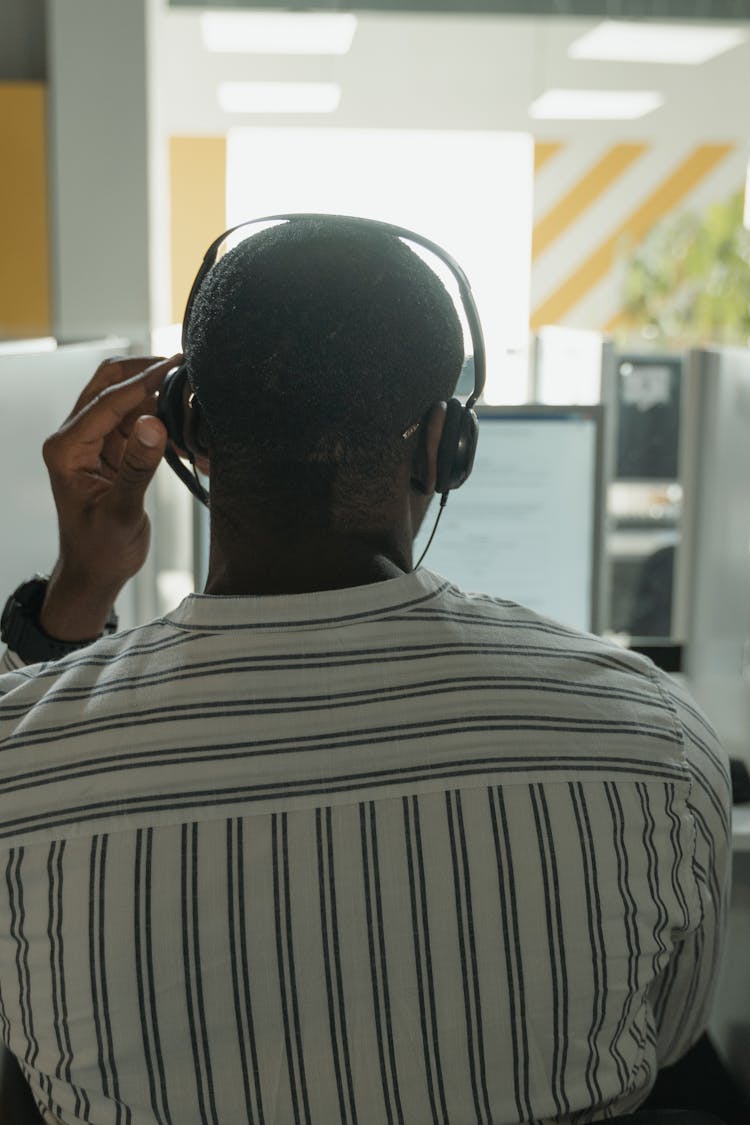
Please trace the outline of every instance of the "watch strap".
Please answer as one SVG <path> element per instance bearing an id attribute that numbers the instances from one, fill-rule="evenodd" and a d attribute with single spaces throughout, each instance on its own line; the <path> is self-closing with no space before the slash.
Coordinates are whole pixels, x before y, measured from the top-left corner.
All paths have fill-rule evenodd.
<path id="1" fill-rule="evenodd" d="M 69 643 L 47 635 L 38 623 L 38 616 L 43 603 L 48 581 L 47 577 L 38 575 L 31 580 L 21 584 L 7 600 L 0 622 L 0 639 L 26 663 L 53 661 L 89 645 L 99 637 Z M 110 634 L 117 630 L 118 618 L 113 608 L 105 625 L 105 633 Z"/>

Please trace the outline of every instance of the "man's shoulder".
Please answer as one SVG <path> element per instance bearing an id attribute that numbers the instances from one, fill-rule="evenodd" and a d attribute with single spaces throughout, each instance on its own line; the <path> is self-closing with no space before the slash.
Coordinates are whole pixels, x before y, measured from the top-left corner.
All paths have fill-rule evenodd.
<path id="1" fill-rule="evenodd" d="M 168 647 L 175 634 L 174 628 L 161 618 L 142 625 L 102 637 L 88 645 L 54 661 L 25 665 L 13 652 L 6 650 L 0 658 L 0 725 L 20 716 L 47 697 L 50 703 L 60 691 L 93 689 L 100 678 L 112 675 L 115 668 L 118 675 L 125 668 L 142 662 L 145 657 Z"/>
<path id="2" fill-rule="evenodd" d="M 605 662 L 612 667 L 655 684 L 660 675 L 651 660 L 606 637 L 579 629 L 515 601 L 477 592 L 469 592 L 447 583 L 435 605 L 436 612 L 442 614 L 446 620 L 453 620 L 459 625 L 483 627 L 516 637 L 520 645 L 526 642 L 530 650 L 548 648 L 563 655 L 580 656 L 588 654 Z"/>
<path id="3" fill-rule="evenodd" d="M 475 646 L 485 653 L 485 665 L 512 666 L 512 673 L 531 688 L 535 685 L 541 699 L 553 692 L 560 704 L 602 714 L 608 713 L 613 722 L 625 718 L 635 723 L 641 722 L 644 732 L 650 723 L 662 727 L 677 744 L 684 739 L 683 725 L 687 717 L 699 722 L 706 721 L 684 689 L 676 684 L 648 658 L 607 638 L 577 629 L 516 602 L 479 593 L 468 592 L 449 584 L 441 593 L 433 611 L 463 641 L 468 652 Z"/>

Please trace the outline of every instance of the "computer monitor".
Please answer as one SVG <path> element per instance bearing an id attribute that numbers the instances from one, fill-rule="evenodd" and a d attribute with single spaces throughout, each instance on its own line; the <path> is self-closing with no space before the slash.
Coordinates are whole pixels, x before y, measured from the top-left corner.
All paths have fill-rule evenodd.
<path id="1" fill-rule="evenodd" d="M 525 405 L 518 407 L 479 406 L 479 442 L 472 476 L 463 488 L 451 494 L 424 565 L 457 583 L 462 588 L 516 601 L 564 624 L 589 631 L 598 629 L 603 495 L 602 407 Z M 415 559 L 420 555 L 434 523 L 430 509 L 415 547 Z"/>

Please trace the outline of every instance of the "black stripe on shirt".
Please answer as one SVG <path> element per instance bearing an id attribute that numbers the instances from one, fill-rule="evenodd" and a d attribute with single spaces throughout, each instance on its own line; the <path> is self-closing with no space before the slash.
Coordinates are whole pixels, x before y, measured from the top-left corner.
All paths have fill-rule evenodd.
<path id="1" fill-rule="evenodd" d="M 245 903 L 244 852 L 243 821 L 239 818 L 231 819 L 227 820 L 228 934 L 237 1039 L 241 1061 L 243 1089 L 248 1125 L 264 1125 L 264 1119 L 249 976 Z M 250 1072 L 252 1066 L 252 1082 Z"/>
<path id="2" fill-rule="evenodd" d="M 685 933 L 690 929 L 690 919 L 688 903 L 680 879 L 680 872 L 684 855 L 680 843 L 680 818 L 675 808 L 675 786 L 664 784 L 665 798 L 665 812 L 670 825 L 669 837 L 672 850 L 672 862 L 670 874 L 674 897 L 681 910 L 683 921 L 681 929 Z"/>
<path id="3" fill-rule="evenodd" d="M 153 933 L 151 923 L 151 877 L 153 828 L 136 830 L 135 836 L 134 906 L 136 975 L 143 1047 L 148 1076 L 151 1105 L 156 1121 L 161 1125 L 173 1125 L 169 1108 L 156 1007 L 156 994 L 153 970 Z"/>
<path id="4" fill-rule="evenodd" d="M 642 703 L 653 706 L 653 699 L 644 693 L 586 685 L 576 686 L 555 677 L 498 675 L 488 676 L 443 677 L 351 691 L 304 696 L 275 696 L 255 698 L 249 707 L 246 700 L 221 699 L 216 701 L 182 702 L 139 709 L 136 716 L 132 710 L 110 712 L 104 724 L 100 717 L 82 719 L 79 714 L 70 722 L 57 721 L 51 725 L 13 731 L 0 741 L 1 748 L 17 750 L 42 742 L 46 745 L 91 733 L 99 735 L 101 731 L 187 720 L 199 721 L 227 715 L 239 718 L 266 717 L 270 715 L 296 713 L 312 713 L 353 707 L 359 709 L 371 704 L 380 705 L 385 701 L 393 703 L 409 699 L 422 699 L 454 693 L 465 695 L 467 690 L 517 691 L 526 687 L 535 698 L 542 694 L 601 700 L 609 704 L 614 700 Z M 560 716 L 533 716 L 541 721 L 560 722 Z M 578 722 L 586 723 L 592 721 L 579 717 Z M 594 721 L 607 722 L 599 717 Z"/>
<path id="5" fill-rule="evenodd" d="M 354 1097 L 354 1089 L 347 1030 L 347 1024 L 339 933 L 332 821 L 332 811 L 329 805 L 325 811 L 328 846 L 328 867 L 330 890 L 331 918 L 336 985 L 339 999 L 339 1023 L 342 1036 L 349 1102 L 352 1118 L 352 1125 L 357 1125 L 357 1116 Z"/>
<path id="6" fill-rule="evenodd" d="M 447 1117 L 445 1092 L 438 1038 L 438 1022 L 433 973 L 428 910 L 427 904 L 428 892 L 425 874 L 424 853 L 420 817 L 420 806 L 419 797 L 415 795 L 412 798 L 413 820 L 415 837 L 422 923 L 422 928 L 425 940 L 425 966 L 430 1012 L 430 1019 L 433 1030 L 433 1045 L 439 1096 L 443 1115 Z"/>
<path id="7" fill-rule="evenodd" d="M 9 900 L 10 922 L 10 936 L 15 944 L 15 958 L 18 981 L 19 1008 L 26 1045 L 23 1061 L 30 1066 L 34 1065 L 39 1052 L 39 1046 L 35 1037 L 31 1001 L 31 985 L 28 960 L 29 952 L 29 943 L 25 933 L 25 912 L 21 874 L 21 868 L 24 856 L 24 848 L 10 849 L 6 871 Z"/>
<path id="8" fill-rule="evenodd" d="M 335 887 L 335 875 L 331 807 L 315 811 L 321 927 L 332 1055 L 335 1069 L 341 1125 L 358 1125 L 345 1013 L 346 1009 L 340 958 L 339 934 Z"/>
<path id="9" fill-rule="evenodd" d="M 606 1005 L 607 971 L 601 916 L 601 907 L 594 844 L 588 813 L 584 788 L 580 782 L 570 782 L 568 787 L 578 832 L 586 901 L 587 921 L 593 979 L 592 1021 L 588 1032 L 589 1056 L 586 1067 L 586 1083 L 593 1100 L 598 1104 L 602 1102 L 603 1097 L 598 1074 L 600 1063 L 598 1038 L 604 1022 Z"/>
<path id="10" fill-rule="evenodd" d="M 438 1042 L 438 1030 L 435 1018 L 434 1007 L 429 1003 L 432 996 L 431 962 L 429 954 L 430 942 L 426 913 L 422 913 L 420 906 L 425 900 L 424 874 L 417 863 L 416 824 L 412 827 L 412 809 L 414 817 L 418 817 L 418 798 L 402 798 L 407 866 L 408 870 L 412 925 L 412 932 L 417 981 L 422 1047 L 428 1096 L 434 1125 L 438 1125 L 442 1116 L 443 1125 L 448 1125 Z M 440 1101 L 440 1114 L 437 1110 Z"/>
<path id="11" fill-rule="evenodd" d="M 100 976 L 100 994 L 102 1002 L 109 1068 L 112 1079 L 112 1094 L 117 1103 L 116 1117 L 117 1125 L 130 1125 L 132 1114 L 130 1107 L 120 1101 L 119 1077 L 117 1073 L 107 981 L 105 927 L 106 911 L 105 888 L 106 862 L 109 839 L 108 835 L 102 835 L 101 841 L 98 898 L 99 915 L 98 938 L 98 961 Z"/>
<path id="12" fill-rule="evenodd" d="M 104 1095 L 115 1101 L 115 1115 L 116 1125 L 129 1125 L 132 1118 L 131 1109 L 120 1101 L 119 1079 L 116 1067 L 107 985 L 105 932 L 106 902 L 105 894 L 107 853 L 109 836 L 105 834 L 92 837 L 89 876 L 89 950 L 91 985 L 98 1055 L 98 1061 Z"/>
<path id="13" fill-rule="evenodd" d="M 273 800 L 292 797 L 328 796 L 390 786 L 468 777 L 479 774 L 554 773 L 574 768 L 581 773 L 602 773 L 675 780 L 675 766 L 649 767 L 649 763 L 629 762 L 625 759 L 565 758 L 559 756 L 545 759 L 520 758 L 516 766 L 511 759 L 484 758 L 463 760 L 459 763 L 443 763 L 438 767 L 427 764 L 335 776 L 313 782 L 307 778 L 293 781 L 263 783 L 253 786 L 212 787 L 161 796 L 151 793 L 60 809 L 56 807 L 44 812 L 5 820 L 0 829 L 0 839 L 12 837 L 22 832 L 43 831 L 84 820 L 93 821 L 126 813 L 150 814 Z M 684 780 L 678 773 L 676 780 Z"/>
<path id="14" fill-rule="evenodd" d="M 372 858 L 372 884 L 374 895 L 375 915 L 377 926 L 377 941 L 380 961 L 383 1007 L 390 1068 L 391 1083 L 399 1125 L 403 1125 L 403 1117 L 392 1028 L 390 992 L 385 941 L 385 935 L 377 828 L 376 805 L 374 801 L 369 803 L 369 823 Z"/>
<path id="15" fill-rule="evenodd" d="M 198 870 L 198 824 L 182 824 L 181 833 L 181 885 L 183 958 L 187 1009 L 201 1125 L 219 1125 L 216 1107 L 208 1039 L 206 1033 L 200 957 L 197 878 Z"/>
<path id="16" fill-rule="evenodd" d="M 379 930 L 377 882 L 375 856 L 371 850 L 377 841 L 377 827 L 374 818 L 374 803 L 359 805 L 364 889 L 374 1017 L 384 1104 L 389 1125 L 393 1125 L 394 1111 L 399 1125 L 403 1125 L 397 1074 L 386 1063 L 386 1043 L 388 1035 L 388 1017 L 390 1008 L 380 940 L 376 935 L 376 925 Z M 368 808 L 372 815 L 368 832 Z M 390 1081 L 395 1084 L 392 1090 Z"/>
<path id="17" fill-rule="evenodd" d="M 515 644 L 473 640 L 469 642 L 439 642 L 421 645 L 390 645 L 380 650 L 327 651 L 304 654 L 296 653 L 233 657 L 191 663 L 190 667 L 167 671 L 142 672 L 129 677 L 119 677 L 99 686 L 87 685 L 56 686 L 34 702 L 36 709 L 51 703 L 81 700 L 135 688 L 142 690 L 180 681 L 220 676 L 226 680 L 231 675 L 245 676 L 248 672 L 267 673 L 360 667 L 382 663 L 384 659 L 394 664 L 445 658 L 453 663 L 459 658 L 497 655 L 507 659 L 518 658 L 533 661 L 535 665 L 545 660 L 557 663 L 561 661 L 611 671 L 623 672 L 632 677 L 633 667 L 615 656 L 570 648 L 551 649 L 543 645 Z M 29 704 L 27 700 L 17 704 L 3 704 L 3 710 L 10 716 L 21 716 L 29 710 Z M 53 664 L 59 677 L 64 670 Z M 673 721 L 676 727 L 680 725 L 672 712 Z M 675 733 L 672 741 L 680 741 Z"/>
<path id="18" fill-rule="evenodd" d="M 288 890 L 288 865 L 286 853 L 286 813 L 271 815 L 275 928 L 278 972 L 288 1074 L 295 1125 L 300 1125 L 303 1111 L 305 1125 L 310 1125 L 310 1118 L 303 1059 L 299 1037 L 299 1026 L 296 1002 L 290 929 L 290 905 L 287 900 Z"/>
<path id="19" fill-rule="evenodd" d="M 625 821 L 622 806 L 615 785 L 605 781 L 604 790 L 612 821 L 613 844 L 617 873 L 617 885 L 621 900 L 628 962 L 627 967 L 628 990 L 629 994 L 611 1041 L 610 1050 L 616 1062 L 622 1089 L 626 1091 L 632 1088 L 633 1075 L 628 1076 L 628 1063 L 620 1048 L 622 1038 L 630 1024 L 634 1005 L 638 999 L 638 974 L 640 951 L 640 942 L 636 920 L 636 905 L 629 879 L 629 867 L 625 836 Z"/>
<path id="20" fill-rule="evenodd" d="M 50 951 L 50 971 L 53 1023 L 58 1052 L 58 1060 L 55 1067 L 56 1078 L 62 1078 L 65 1071 L 65 1058 L 66 1054 L 62 1036 L 61 1015 L 61 1000 L 60 995 L 62 981 L 58 977 L 59 955 L 57 932 L 59 921 L 57 914 L 59 895 L 59 888 L 57 884 L 57 854 L 64 846 L 65 841 L 53 841 L 50 846 L 47 862 L 48 896 L 48 910 L 47 933 Z"/>
<path id="21" fill-rule="evenodd" d="M 668 911 L 661 895 L 659 883 L 659 867 L 657 850 L 654 842 L 655 822 L 650 806 L 648 788 L 638 781 L 635 787 L 641 806 L 643 818 L 642 842 L 647 861 L 647 880 L 652 899 L 657 909 L 657 915 L 653 932 L 654 941 L 657 948 L 653 960 L 653 970 L 656 975 L 660 971 L 662 958 L 667 952 L 667 945 L 664 939 L 664 934 L 668 921 Z"/>
<path id="22" fill-rule="evenodd" d="M 51 954 L 53 958 L 52 975 L 59 999 L 59 1025 L 55 1028 L 60 1054 L 57 1076 L 65 1080 L 71 1087 L 75 1096 L 74 1113 L 87 1121 L 91 1106 L 86 1091 L 72 1083 L 72 1067 L 73 1053 L 68 1015 L 67 994 L 66 990 L 63 921 L 64 890 L 63 875 L 64 868 L 63 863 L 66 841 L 62 840 L 51 846 L 50 853 L 51 865 L 50 890 L 54 903 L 54 920 Z"/>
<path id="23" fill-rule="evenodd" d="M 445 793 L 453 876 L 457 929 L 463 989 L 468 1053 L 468 1060 L 473 1098 L 477 1119 L 483 1125 L 493 1125 L 486 1086 L 486 1064 L 484 1059 L 481 1004 L 476 976 L 476 959 L 473 944 L 473 918 L 471 909 L 470 880 L 465 851 L 465 839 L 461 839 L 462 831 L 462 820 L 459 815 L 460 793 Z M 461 859 L 457 852 L 461 847 Z M 480 1107 L 480 1084 L 482 1103 Z"/>
<path id="24" fill-rule="evenodd" d="M 288 831 L 288 813 L 282 813 L 280 818 L 281 822 L 281 852 L 284 891 L 284 926 L 286 954 L 288 967 L 295 1041 L 299 1075 L 306 1125 L 310 1125 L 311 1117 L 310 1112 L 299 1010 L 299 994 L 297 984 L 292 921 L 292 895 L 290 879 Z"/>
<path id="25" fill-rule="evenodd" d="M 89 947 L 89 966 L 91 994 L 97 1052 L 97 1060 L 102 1082 L 102 1090 L 105 1097 L 111 1097 L 110 1081 L 105 1062 L 105 1050 L 101 1022 L 102 1006 L 99 991 L 99 977 L 97 967 L 98 942 L 97 938 L 99 901 L 98 895 L 101 836 L 95 835 L 91 840 L 89 867 L 89 925 L 88 929 Z"/>
<path id="26" fill-rule="evenodd" d="M 528 787 L 535 825 L 544 892 L 545 914 L 553 1004 L 553 1033 L 552 1092 L 559 1115 L 570 1110 L 565 1084 L 569 1030 L 568 1024 L 569 1008 L 568 983 L 559 875 L 553 834 L 543 786 L 539 784 Z"/>
<path id="27" fill-rule="evenodd" d="M 512 1043 L 514 1096 L 519 1120 L 533 1120 L 529 1083 L 529 1052 L 524 992 L 523 963 L 518 918 L 514 870 L 504 797 L 501 787 L 488 789 L 489 806 L 495 849 L 501 922 L 506 969 L 508 1012 Z"/>
<path id="28" fill-rule="evenodd" d="M 186 751 L 185 744 L 156 751 L 149 749 L 127 755 L 114 753 L 80 764 L 63 763 L 23 773 L 17 771 L 7 783 L 0 782 L 0 793 L 5 795 L 45 785 L 53 780 L 58 784 L 70 780 L 107 773 L 186 763 L 200 763 L 315 753 L 390 744 L 467 734 L 537 732 L 558 735 L 562 732 L 590 735 L 616 733 L 625 736 L 644 733 L 671 743 L 671 736 L 624 724 L 615 727 L 592 725 L 567 725 L 552 718 L 519 723 L 515 720 L 491 716 L 480 721 L 432 720 L 408 724 L 337 731 L 311 735 L 301 735 L 296 739 L 258 739 L 193 747 Z M 552 766 L 556 768 L 585 768 L 594 764 L 601 770 L 643 766 L 642 774 L 687 781 L 681 766 L 662 763 L 655 765 L 649 758 L 639 759 L 608 755 L 603 761 L 598 740 L 588 756 L 578 753 L 536 754 L 517 757 L 503 754 L 501 747 L 491 757 L 458 759 L 461 766 L 500 762 L 509 767 L 518 766 L 530 770 Z M 344 775 L 345 780 L 355 776 L 368 777 L 390 771 L 364 771 L 359 775 Z M 419 764 L 399 769 L 399 773 L 425 768 Z M 439 768 L 444 769 L 454 763 L 441 762 Z"/>

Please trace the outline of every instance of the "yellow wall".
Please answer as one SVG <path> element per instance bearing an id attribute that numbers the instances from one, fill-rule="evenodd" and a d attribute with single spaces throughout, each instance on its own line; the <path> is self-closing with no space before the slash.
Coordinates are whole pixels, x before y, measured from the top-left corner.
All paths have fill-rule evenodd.
<path id="1" fill-rule="evenodd" d="M 46 89 L 43 84 L 32 82 L 1 82 L 0 90 L 0 185 L 0 339 L 47 335 L 51 333 L 51 320 L 46 143 Z"/>
<path id="2" fill-rule="evenodd" d="M 190 288 L 208 246 L 226 228 L 226 137 L 172 136 L 170 141 L 171 255 L 172 291 L 172 313 L 174 322 L 181 321 Z"/>

